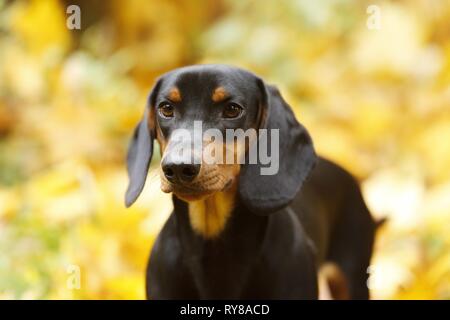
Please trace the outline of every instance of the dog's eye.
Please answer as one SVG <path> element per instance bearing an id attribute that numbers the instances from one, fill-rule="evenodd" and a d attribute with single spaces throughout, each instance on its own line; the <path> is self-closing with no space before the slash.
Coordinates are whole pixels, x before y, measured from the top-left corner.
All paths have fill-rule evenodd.
<path id="1" fill-rule="evenodd" d="M 174 115 L 174 110 L 173 106 L 166 102 L 164 102 L 159 105 L 158 110 L 160 115 L 165 118 L 172 118 Z"/>
<path id="2" fill-rule="evenodd" d="M 230 119 L 239 117 L 242 113 L 243 109 L 242 107 L 234 103 L 231 103 L 227 105 L 224 107 L 222 115 L 224 119 L 225 118 Z"/>

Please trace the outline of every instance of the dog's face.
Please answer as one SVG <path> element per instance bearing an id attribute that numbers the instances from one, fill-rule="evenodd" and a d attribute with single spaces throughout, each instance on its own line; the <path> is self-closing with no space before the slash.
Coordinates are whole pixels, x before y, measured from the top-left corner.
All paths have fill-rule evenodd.
<path id="1" fill-rule="evenodd" d="M 225 190 L 235 183 L 238 177 L 240 166 L 237 157 L 244 155 L 245 145 L 238 145 L 235 140 L 226 139 L 227 131 L 239 129 L 245 130 L 258 127 L 261 114 L 261 104 L 263 99 L 257 78 L 251 74 L 234 68 L 205 68 L 204 66 L 179 69 L 164 76 L 160 80 L 159 86 L 152 97 L 153 111 L 148 116 L 150 122 L 154 121 L 156 136 L 161 148 L 162 156 L 160 167 L 161 189 L 165 192 L 172 192 L 182 199 L 188 201 L 197 200 L 208 197 L 216 192 Z M 204 158 L 210 154 L 205 148 L 214 149 L 214 153 L 222 151 L 222 155 L 208 161 Z M 221 139 L 216 139 L 206 134 L 212 129 L 220 133 Z M 217 161 L 226 158 L 227 154 L 233 154 L 233 161 Z"/>
<path id="2" fill-rule="evenodd" d="M 137 126 L 128 152 L 127 163 L 130 182 L 126 195 L 126 205 L 130 206 L 140 194 L 144 186 L 153 150 L 153 144 L 155 139 L 159 142 L 162 155 L 160 166 L 161 187 L 164 192 L 172 192 L 179 198 L 186 201 L 195 201 L 203 199 L 237 184 L 238 193 L 242 203 L 255 213 L 268 213 L 276 211 L 289 203 L 295 196 L 314 165 L 316 157 L 310 136 L 304 127 L 298 123 L 291 109 L 275 87 L 266 85 L 259 77 L 245 70 L 225 65 L 199 65 L 174 70 L 160 77 L 152 91 L 143 118 Z M 259 158 L 261 142 L 260 128 L 276 132 L 280 142 L 274 145 L 270 144 L 270 155 L 276 147 L 277 160 L 277 171 L 270 175 L 260 174 L 268 163 L 242 161 L 256 145 Z M 244 139 L 234 139 L 233 133 L 250 131 L 256 134 L 244 135 Z"/>

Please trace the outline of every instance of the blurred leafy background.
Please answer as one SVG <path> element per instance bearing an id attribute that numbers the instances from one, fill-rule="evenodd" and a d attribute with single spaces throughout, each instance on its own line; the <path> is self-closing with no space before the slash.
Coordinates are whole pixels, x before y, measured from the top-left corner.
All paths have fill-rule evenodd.
<path id="1" fill-rule="evenodd" d="M 154 170 L 159 159 L 155 158 L 144 194 L 132 209 L 124 209 L 123 196 L 127 182 L 124 160 L 128 140 L 135 124 L 141 116 L 149 89 L 158 75 L 175 67 L 198 63 L 228 63 L 251 69 L 279 87 L 313 137 L 318 151 L 347 168 L 361 181 L 366 199 L 375 217 L 388 217 L 389 221 L 379 232 L 369 282 L 374 299 L 450 299 L 450 5 L 448 1 L 412 0 L 397 1 L 303 0 L 265 1 L 238 0 L 62 1 L 53 0 L 19 1 L 0 0 L 0 298 L 45 299 L 144 298 L 144 269 L 153 241 L 171 209 L 170 197 L 161 192 Z M 68 30 L 66 9 L 72 3 L 81 7 L 81 30 Z M 381 8 L 381 30 L 369 30 L 366 25 L 369 14 L 365 11 L 373 3 Z M 67 285 L 71 264 L 81 269 L 81 289 L 70 289 Z"/>

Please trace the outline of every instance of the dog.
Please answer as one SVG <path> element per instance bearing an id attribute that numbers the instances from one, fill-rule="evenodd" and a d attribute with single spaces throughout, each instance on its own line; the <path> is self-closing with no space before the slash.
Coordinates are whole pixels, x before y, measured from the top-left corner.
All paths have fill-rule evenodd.
<path id="1" fill-rule="evenodd" d="M 306 129 L 296 119 L 291 109 L 275 86 L 269 85 L 253 73 L 236 67 L 224 65 L 194 65 L 173 70 L 161 76 L 150 93 L 144 115 L 135 130 L 127 155 L 129 183 L 125 198 L 127 208 L 133 204 L 143 189 L 152 157 L 154 140 L 158 141 L 161 153 L 160 178 L 162 191 L 172 194 L 174 209 L 156 240 L 150 256 L 146 274 L 146 295 L 152 299 L 318 299 L 318 275 L 323 274 L 333 299 L 369 299 L 367 270 L 372 253 L 376 225 L 363 199 L 358 183 L 347 171 L 330 161 L 316 155 L 311 137 Z M 213 129 L 223 134 L 227 130 L 276 130 L 278 134 L 278 146 L 279 158 L 278 169 L 275 174 L 261 175 L 264 166 L 261 162 L 206 163 L 195 147 L 174 137 L 177 130 L 192 133 L 195 121 L 201 121 L 201 129 Z M 248 138 L 244 144 L 233 141 L 220 144 L 219 149 L 239 151 L 247 161 L 249 152 L 258 142 L 258 135 L 255 139 Z M 200 151 L 214 143 L 201 136 L 193 139 L 200 146 Z M 180 152 L 180 144 L 185 146 L 184 152 Z"/>

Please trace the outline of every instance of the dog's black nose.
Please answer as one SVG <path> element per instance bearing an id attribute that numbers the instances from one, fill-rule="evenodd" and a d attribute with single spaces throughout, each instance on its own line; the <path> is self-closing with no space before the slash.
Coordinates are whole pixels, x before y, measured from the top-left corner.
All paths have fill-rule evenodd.
<path id="1" fill-rule="evenodd" d="M 172 182 L 182 181 L 183 182 L 189 182 L 193 180 L 199 173 L 200 169 L 200 164 L 192 164 L 176 163 L 168 161 L 163 161 L 162 165 L 162 169 L 166 178 Z"/>

